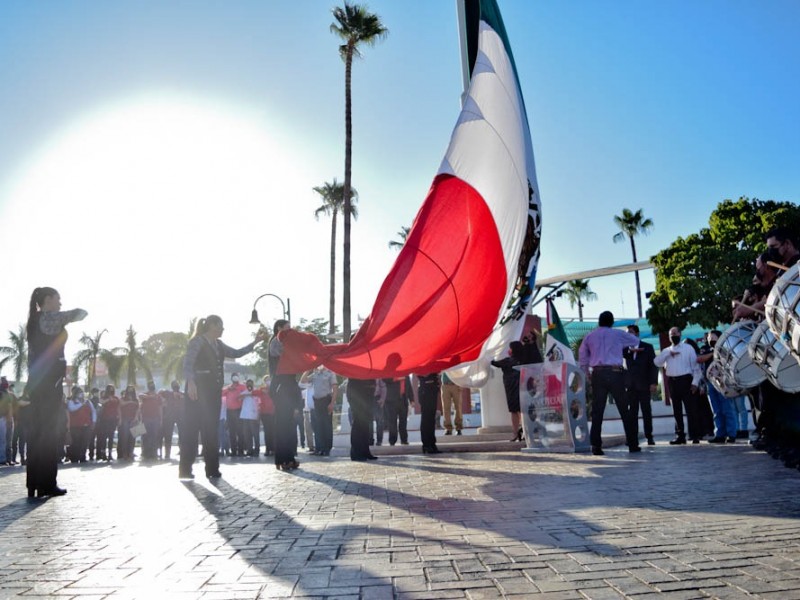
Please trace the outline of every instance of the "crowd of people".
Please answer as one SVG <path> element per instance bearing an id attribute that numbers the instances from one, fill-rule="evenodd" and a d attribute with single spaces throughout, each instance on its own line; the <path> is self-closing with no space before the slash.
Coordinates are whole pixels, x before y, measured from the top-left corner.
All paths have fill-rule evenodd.
<path id="1" fill-rule="evenodd" d="M 766 450 L 792 467 L 800 467 L 800 395 L 782 390 L 769 380 L 736 396 L 708 376 L 708 368 L 715 356 L 714 351 L 722 333 L 717 329 L 707 332 L 700 342 L 683 336 L 679 327 L 669 329 L 669 345 L 656 355 L 653 346 L 639 340 L 639 328 L 633 324 L 625 331 L 613 328 L 615 316 L 606 310 L 599 317 L 599 327 L 588 334 L 581 343 L 579 363 L 591 381 L 592 395 L 590 443 L 593 455 L 603 455 L 601 432 L 607 397 L 612 395 L 622 420 L 629 452 L 640 452 L 638 421 L 641 409 L 645 437 L 649 445 L 654 444 L 650 399 L 657 386 L 659 369 L 664 369 L 675 422 L 675 436 L 669 443 L 673 445 L 698 444 L 703 439 L 712 444 L 735 443 L 739 439 L 749 439 L 748 416 L 752 409 L 755 422 L 755 438 L 750 441 L 756 448 Z M 732 321 L 750 320 L 758 322 L 764 319 L 765 304 L 780 271 L 795 265 L 800 257 L 795 239 L 789 230 L 779 227 L 765 233 L 766 252 L 756 257 L 752 284 L 733 303 Z"/>

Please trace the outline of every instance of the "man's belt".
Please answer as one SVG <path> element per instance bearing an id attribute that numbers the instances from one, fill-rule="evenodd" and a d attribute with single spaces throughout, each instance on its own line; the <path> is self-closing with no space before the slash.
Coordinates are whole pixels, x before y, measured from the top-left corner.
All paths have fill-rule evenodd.
<path id="1" fill-rule="evenodd" d="M 591 368 L 594 370 L 604 370 L 616 372 L 623 372 L 624 368 L 620 365 L 597 365 Z"/>

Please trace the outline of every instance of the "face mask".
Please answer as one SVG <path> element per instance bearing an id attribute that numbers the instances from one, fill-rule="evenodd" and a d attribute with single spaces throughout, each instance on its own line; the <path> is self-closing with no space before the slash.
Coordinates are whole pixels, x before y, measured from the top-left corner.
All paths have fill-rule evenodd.
<path id="1" fill-rule="evenodd" d="M 767 249 L 768 260 L 781 264 L 782 262 L 782 258 L 779 249 L 774 247 L 771 247 Z"/>
<path id="2" fill-rule="evenodd" d="M 670 339 L 673 345 L 678 345 L 680 341 L 680 336 L 670 336 Z"/>
<path id="3" fill-rule="evenodd" d="M 238 376 L 234 376 L 233 378 L 232 376 L 232 382 L 237 383 L 239 382 L 239 378 Z"/>

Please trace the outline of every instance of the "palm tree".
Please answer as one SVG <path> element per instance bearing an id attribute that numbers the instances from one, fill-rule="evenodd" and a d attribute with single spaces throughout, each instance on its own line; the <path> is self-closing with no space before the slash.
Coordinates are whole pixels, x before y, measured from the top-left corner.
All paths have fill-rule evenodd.
<path id="1" fill-rule="evenodd" d="M 0 347 L 0 356 L 4 356 L 0 360 L 0 371 L 4 368 L 7 363 L 12 362 L 14 370 L 14 382 L 20 381 L 27 366 L 28 349 L 27 340 L 26 329 L 24 325 L 19 325 L 18 332 L 9 331 L 9 337 L 10 345 Z"/>
<path id="2" fill-rule="evenodd" d="M 630 239 L 633 263 L 637 262 L 636 249 L 634 239 L 639 233 L 647 235 L 654 225 L 653 221 L 649 218 L 644 218 L 641 208 L 634 213 L 627 208 L 623 208 L 622 215 L 614 215 L 614 223 L 622 230 L 613 236 L 613 240 L 615 243 L 623 241 L 626 237 Z M 643 318 L 639 272 L 635 270 L 636 293 L 638 308 L 638 317 Z"/>
<path id="3" fill-rule="evenodd" d="M 350 263 L 351 194 L 351 157 L 352 153 L 351 82 L 352 62 L 354 57 L 361 57 L 359 45 L 364 44 L 371 46 L 387 36 L 388 30 L 382 24 L 378 16 L 369 12 L 365 6 L 350 4 L 345 0 L 344 7 L 335 7 L 332 12 L 335 20 L 330 26 L 330 30 L 341 38 L 344 42 L 339 48 L 340 55 L 345 63 L 345 167 L 343 188 L 344 206 L 343 282 L 343 332 L 345 341 L 349 339 L 351 331 Z"/>
<path id="4" fill-rule="evenodd" d="M 95 383 L 96 364 L 103 350 L 100 345 L 102 335 L 108 331 L 105 329 L 96 333 L 93 337 L 84 333 L 79 341 L 84 347 L 73 358 L 73 367 L 76 377 L 82 367 L 86 366 L 86 382 L 89 387 L 94 387 Z"/>
<path id="5" fill-rule="evenodd" d="M 112 351 L 101 352 L 101 359 L 108 365 L 109 377 L 118 385 L 120 374 L 126 370 L 127 378 L 127 385 L 136 385 L 136 377 L 139 369 L 144 371 L 148 380 L 152 379 L 152 373 L 151 368 L 144 355 L 143 349 L 137 346 L 136 339 L 136 332 L 131 325 L 126 333 L 126 337 L 125 346 L 116 348 Z"/>
<path id="6" fill-rule="evenodd" d="M 573 309 L 577 302 L 579 317 L 579 321 L 583 321 L 583 314 L 582 310 L 583 306 L 582 300 L 593 301 L 597 299 L 597 295 L 589 289 L 589 280 L 582 280 L 581 279 L 571 281 L 566 285 L 563 291 Z"/>
<path id="7" fill-rule="evenodd" d="M 159 365 L 163 370 L 163 377 L 165 382 L 172 379 L 182 379 L 183 361 L 187 351 L 189 341 L 193 334 L 196 324 L 197 318 L 193 318 L 190 322 L 187 334 L 175 334 L 164 347 L 159 358 Z"/>
<path id="8" fill-rule="evenodd" d="M 399 251 L 405 244 L 407 240 L 408 236 L 410 232 L 410 227 L 401 226 L 401 229 L 397 233 L 399 240 L 392 240 L 388 242 L 388 246 Z"/>
<path id="9" fill-rule="evenodd" d="M 315 210 L 314 214 L 317 221 L 322 214 L 332 216 L 331 235 L 330 278 L 329 317 L 329 333 L 335 333 L 335 265 L 337 222 L 338 213 L 344 210 L 345 205 L 344 198 L 344 186 L 334 178 L 332 183 L 327 182 L 322 186 L 314 187 L 313 190 L 323 198 L 323 204 Z M 359 195 L 355 189 L 351 187 L 351 197 L 350 214 L 355 220 L 359 216 L 355 204 Z"/>

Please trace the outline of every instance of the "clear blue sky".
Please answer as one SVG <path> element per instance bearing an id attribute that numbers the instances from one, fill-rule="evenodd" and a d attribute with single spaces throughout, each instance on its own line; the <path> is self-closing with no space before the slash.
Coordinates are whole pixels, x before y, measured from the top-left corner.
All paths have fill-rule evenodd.
<path id="1" fill-rule="evenodd" d="M 309 187 L 343 175 L 343 68 L 330 27 L 333 1 L 48 1 L 4 0 L 0 8 L 0 208 L 4 230 L 15 233 L 0 240 L 6 271 L 0 316 L 0 344 L 23 318 L 31 287 L 47 283 L 61 289 L 67 306 L 80 305 L 99 317 L 83 330 L 109 329 L 117 340 L 131 323 L 145 336 L 163 329 L 184 330 L 189 318 L 205 312 L 221 312 L 235 345 L 250 331 L 233 323 L 264 290 L 292 297 L 293 317 L 327 317 L 328 223 L 312 219 L 318 202 Z M 637 241 L 641 259 L 649 257 L 679 237 L 700 230 L 718 201 L 741 196 L 796 201 L 800 195 L 800 4 L 792 0 L 721 0 L 656 2 L 499 0 L 517 63 L 531 125 L 543 210 L 543 250 L 538 274 L 543 277 L 629 262 L 629 245 L 612 243 L 614 213 L 641 208 L 655 223 L 653 234 Z M 353 181 L 361 196 L 361 216 L 354 230 L 354 311 L 365 317 L 394 255 L 385 245 L 417 212 L 439 164 L 459 110 L 461 71 L 454 0 L 367 1 L 389 29 L 389 36 L 355 64 Z M 155 95 L 208 105 L 249 122 L 280 149 L 281 156 L 302 171 L 276 197 L 267 194 L 255 205 L 226 197 L 216 206 L 196 204 L 191 196 L 176 195 L 169 223 L 143 199 L 148 231 L 131 215 L 137 208 L 105 192 L 103 205 L 53 190 L 37 208 L 24 207 L 19 184 L 48 178 L 40 157 L 62 137 L 77 132 L 96 115 Z M 221 269 L 216 285 L 195 283 L 169 245 L 140 261 L 124 241 L 182 237 L 195 230 L 199 212 L 215 224 L 223 249 L 208 243 L 203 257 Z M 587 317 L 608 308 L 621 316 L 635 315 L 632 274 L 591 282 L 600 299 L 586 306 Z M 24 240 L 31 222 L 58 218 L 59 232 L 36 246 L 34 266 L 25 261 Z M 240 236 L 261 239 L 258 249 L 237 243 Z M 92 254 L 115 255 L 111 269 Z M 653 288 L 652 273 L 643 275 L 644 292 Z M 193 293 L 162 295 L 170 285 Z M 562 318 L 577 314 L 560 300 Z M 49 201 L 75 210 L 52 211 Z"/>

